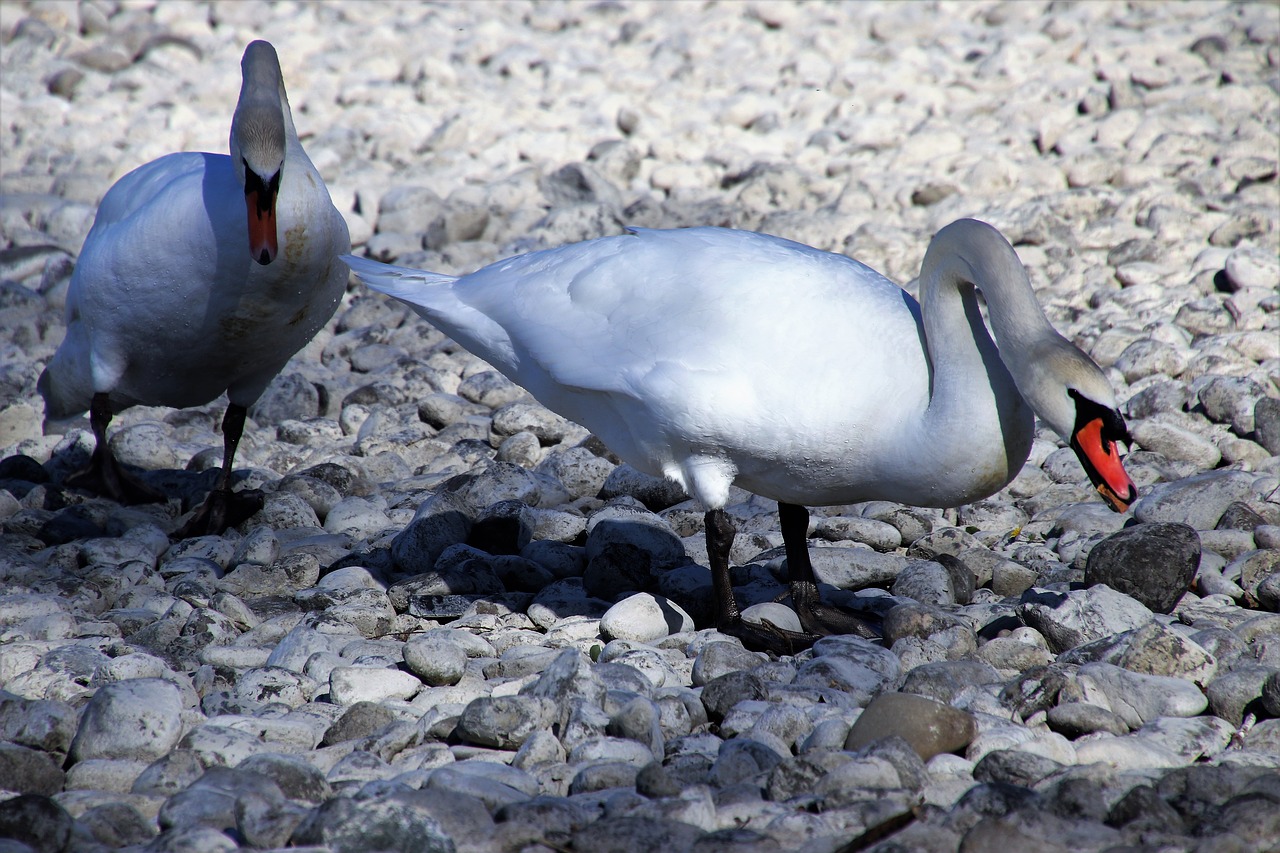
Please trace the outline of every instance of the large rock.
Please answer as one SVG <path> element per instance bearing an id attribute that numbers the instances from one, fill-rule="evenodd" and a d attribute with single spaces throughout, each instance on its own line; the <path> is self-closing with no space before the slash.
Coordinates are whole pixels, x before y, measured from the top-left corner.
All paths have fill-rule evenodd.
<path id="1" fill-rule="evenodd" d="M 1085 572 L 1085 584 L 1091 587 L 1101 583 L 1132 597 L 1156 613 L 1170 613 L 1194 580 L 1200 559 L 1201 545 L 1195 529 L 1185 524 L 1175 523 L 1148 523 L 1124 528 L 1098 543 L 1088 555 Z"/>

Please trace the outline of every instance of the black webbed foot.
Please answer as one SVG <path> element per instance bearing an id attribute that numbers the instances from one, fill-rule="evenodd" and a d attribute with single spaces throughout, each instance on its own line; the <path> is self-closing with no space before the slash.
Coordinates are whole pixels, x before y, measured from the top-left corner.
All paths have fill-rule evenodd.
<path id="1" fill-rule="evenodd" d="M 107 430 L 113 415 L 109 394 L 99 392 L 92 397 L 90 405 L 90 422 L 95 438 L 95 448 L 88 466 L 66 478 L 63 485 L 68 488 L 83 489 L 109 498 L 123 504 L 163 503 L 168 498 L 165 494 L 144 483 L 137 477 L 127 472 L 115 458 L 110 449 L 107 438 Z"/>
<path id="2" fill-rule="evenodd" d="M 797 632 L 779 627 L 770 622 L 755 623 L 739 618 L 722 622 L 716 626 L 720 632 L 740 639 L 747 648 L 754 651 L 763 651 L 779 656 L 796 654 L 811 647 L 817 640 L 821 639 L 821 635 Z"/>
<path id="3" fill-rule="evenodd" d="M 844 609 L 831 606 L 821 602 L 818 590 L 815 584 L 804 581 L 792 581 L 791 586 L 791 595 L 793 607 L 796 611 L 802 626 L 808 631 L 822 636 L 849 635 L 857 636 L 867 639 L 879 639 L 882 635 L 873 624 Z"/>
<path id="4" fill-rule="evenodd" d="M 219 533 L 244 521 L 261 510 L 265 503 L 265 494 L 260 490 L 254 489 L 232 492 L 227 489 L 217 488 L 210 492 L 205 501 L 183 525 L 170 536 L 174 540 Z"/>

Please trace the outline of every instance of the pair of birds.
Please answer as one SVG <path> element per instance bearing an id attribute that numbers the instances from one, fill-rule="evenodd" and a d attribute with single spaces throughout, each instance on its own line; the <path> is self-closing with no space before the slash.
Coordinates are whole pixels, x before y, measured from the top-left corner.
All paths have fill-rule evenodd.
<path id="1" fill-rule="evenodd" d="M 73 480 L 127 501 L 158 497 L 114 461 L 105 435 L 112 414 L 132 405 L 200 406 L 227 391 L 224 462 L 218 486 L 179 534 L 223 529 L 256 507 L 237 507 L 230 476 L 248 405 L 336 310 L 351 269 L 366 284 L 403 302 L 560 414 L 585 426 L 635 468 L 674 480 L 702 504 L 720 628 L 760 647 L 790 652 L 827 633 L 875 633 L 862 619 L 821 603 L 807 549 L 808 505 L 832 505 L 879 499 L 932 507 L 956 506 L 990 495 L 1011 482 L 1029 455 L 1036 413 L 1071 445 L 1106 503 L 1121 512 L 1137 497 L 1116 445 L 1129 439 L 1111 387 L 1099 368 L 1047 322 L 1013 248 L 993 227 L 964 219 L 942 229 L 929 244 L 920 275 L 920 302 L 862 263 L 780 238 L 723 228 L 645 229 L 503 260 L 462 278 L 397 267 L 351 256 L 347 228 L 297 138 L 275 50 L 258 40 L 243 54 L 243 86 L 231 126 L 230 155 L 171 154 L 131 172 L 107 193 L 80 257 L 67 299 L 67 336 L 40 381 L 51 418 L 88 411 L 97 442 L 90 469 Z M 794 603 L 803 632 L 743 621 L 728 577 L 733 526 L 724 508 L 733 484 L 778 501 Z M 979 310 L 978 290 L 986 299 L 994 340 Z"/>

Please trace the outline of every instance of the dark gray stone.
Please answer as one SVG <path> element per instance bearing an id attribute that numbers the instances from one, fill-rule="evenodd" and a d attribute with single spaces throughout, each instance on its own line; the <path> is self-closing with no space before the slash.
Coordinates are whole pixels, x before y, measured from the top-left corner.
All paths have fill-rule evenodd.
<path id="1" fill-rule="evenodd" d="M 320 415 L 320 395 L 316 386 L 299 373 L 291 372 L 277 375 L 258 399 L 248 410 L 249 416 L 260 426 L 275 426 L 286 420 L 305 420 Z"/>
<path id="2" fill-rule="evenodd" d="M 455 729 L 455 735 L 468 742 L 505 749 L 516 749 L 536 731 L 549 729 L 556 718 L 557 712 L 553 702 L 533 695 L 479 697 L 471 701 L 464 710 Z"/>
<path id="3" fill-rule="evenodd" d="M 0 691 L 0 742 L 7 742 L 51 753 L 66 755 L 77 728 L 78 715 L 71 706 L 63 702 L 43 699 L 33 700 Z"/>
<path id="4" fill-rule="evenodd" d="M 1265 683 L 1277 672 L 1273 669 L 1259 664 L 1244 664 L 1230 671 L 1217 676 L 1204 687 L 1212 713 L 1238 726 L 1242 723 L 1245 711 L 1255 704 L 1260 707 Z"/>
<path id="5" fill-rule="evenodd" d="M 54 800 L 46 796 L 35 794 L 22 794 L 0 802 L 0 839 L 10 839 L 27 845 L 37 853 L 58 853 L 65 850 L 73 828 L 73 820 L 70 814 Z"/>
<path id="6" fill-rule="evenodd" d="M 335 797 L 313 810 L 295 830 L 290 839 L 290 846 L 322 845 L 337 853 L 363 853 L 374 850 L 395 850 L 399 853 L 455 853 L 457 847 L 438 821 L 423 810 L 393 799 L 374 799 L 357 802 L 349 797 Z"/>
<path id="7" fill-rule="evenodd" d="M 991 751 L 982 757 L 974 767 L 973 774 L 975 780 L 985 783 L 1001 782 L 1030 788 L 1043 779 L 1063 769 L 1064 765 L 1045 757 L 1021 750 L 1004 749 Z"/>
<path id="8" fill-rule="evenodd" d="M 1105 584 L 1138 600 L 1154 612 L 1168 614 L 1191 585 L 1198 567 L 1201 551 L 1199 537 L 1194 529 L 1187 525 L 1174 523 L 1151 523 L 1127 527 L 1099 542 L 1089 553 L 1085 573 L 1086 586 Z"/>
<path id="9" fill-rule="evenodd" d="M 703 830 L 688 824 L 654 817 L 624 816 L 603 819 L 590 824 L 575 832 L 572 837 L 572 849 L 602 853 L 637 853 L 637 851 L 688 850 L 705 834 Z"/>
<path id="10" fill-rule="evenodd" d="M 1270 397 L 1264 396 L 1256 403 L 1253 414 L 1255 433 L 1255 440 L 1273 455 L 1280 455 L 1280 400 Z"/>
<path id="11" fill-rule="evenodd" d="M 421 505 L 410 523 L 392 540 L 391 555 L 397 570 L 407 573 L 422 573 L 432 568 L 448 546 L 465 542 L 472 526 L 471 510 L 455 493 L 439 492 Z"/>
<path id="12" fill-rule="evenodd" d="M 360 701 L 349 707 L 336 722 L 327 729 L 319 744 L 321 748 L 348 740 L 367 737 L 379 731 L 397 719 L 394 713 L 376 702 Z"/>
<path id="13" fill-rule="evenodd" d="M 1047 715 L 1047 723 L 1051 729 L 1071 739 L 1096 732 L 1105 732 L 1119 736 L 1128 733 L 1129 728 L 1119 716 L 1099 706 L 1081 702 L 1069 702 L 1049 709 Z"/>
<path id="14" fill-rule="evenodd" d="M 48 753 L 11 743 L 0 743 L 0 778 L 5 789 L 24 794 L 35 794 L 50 796 L 61 791 L 65 782 L 65 774 L 53 756 Z"/>
<path id="15" fill-rule="evenodd" d="M 238 765 L 237 769 L 258 774 L 272 780 L 279 788 L 285 797 L 311 804 L 318 804 L 328 799 L 333 793 L 322 772 L 313 765 L 298 756 L 266 753 L 249 756 Z"/>
<path id="16" fill-rule="evenodd" d="M 737 670 L 715 678 L 705 684 L 702 689 L 701 698 L 709 719 L 714 722 L 720 721 L 734 706 L 743 701 L 764 699 L 767 695 L 764 683 L 752 673 L 744 670 Z"/>

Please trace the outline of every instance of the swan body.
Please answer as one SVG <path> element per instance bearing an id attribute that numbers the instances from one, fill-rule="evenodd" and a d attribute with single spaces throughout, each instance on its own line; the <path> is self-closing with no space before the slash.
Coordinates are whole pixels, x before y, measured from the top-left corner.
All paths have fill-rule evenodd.
<path id="1" fill-rule="evenodd" d="M 292 122 L 277 55 L 269 43 L 258 40 L 247 47 L 242 63 L 244 80 L 230 135 L 230 154 L 174 153 L 141 166 L 118 181 L 103 198 L 74 270 L 67 298 L 65 338 L 39 380 L 48 418 L 67 418 L 89 409 L 101 452 L 110 415 L 137 404 L 183 407 L 207 404 L 225 391 L 230 402 L 227 418 L 239 419 L 296 351 L 306 344 L 331 316 L 345 290 L 347 272 L 337 257 L 351 248 L 346 225 L 299 140 Z M 229 446 L 224 473 L 228 475 L 234 448 Z M 116 491 L 116 476 L 109 474 L 107 491 Z"/>
<path id="2" fill-rule="evenodd" d="M 785 505 L 832 505 L 879 499 L 932 507 L 958 506 L 992 494 L 1012 481 L 1029 455 L 1036 412 L 1076 448 L 1104 498 L 1121 512 L 1137 494 L 1115 448 L 1127 435 L 1108 381 L 1092 361 L 1055 331 L 1044 316 L 1017 256 L 997 230 L 975 220 L 961 220 L 940 231 L 929 247 L 921 273 L 922 305 L 891 281 L 857 261 L 776 237 L 720 228 L 642 230 L 505 259 L 461 278 L 390 266 L 349 256 L 343 258 L 365 284 L 411 305 L 420 315 L 532 393 L 545 406 L 591 430 L 620 457 L 647 473 L 670 477 L 712 512 L 723 509 L 732 483 Z M 987 300 L 994 340 L 979 310 L 978 288 Z M 724 521 L 708 517 L 708 537 Z"/>

